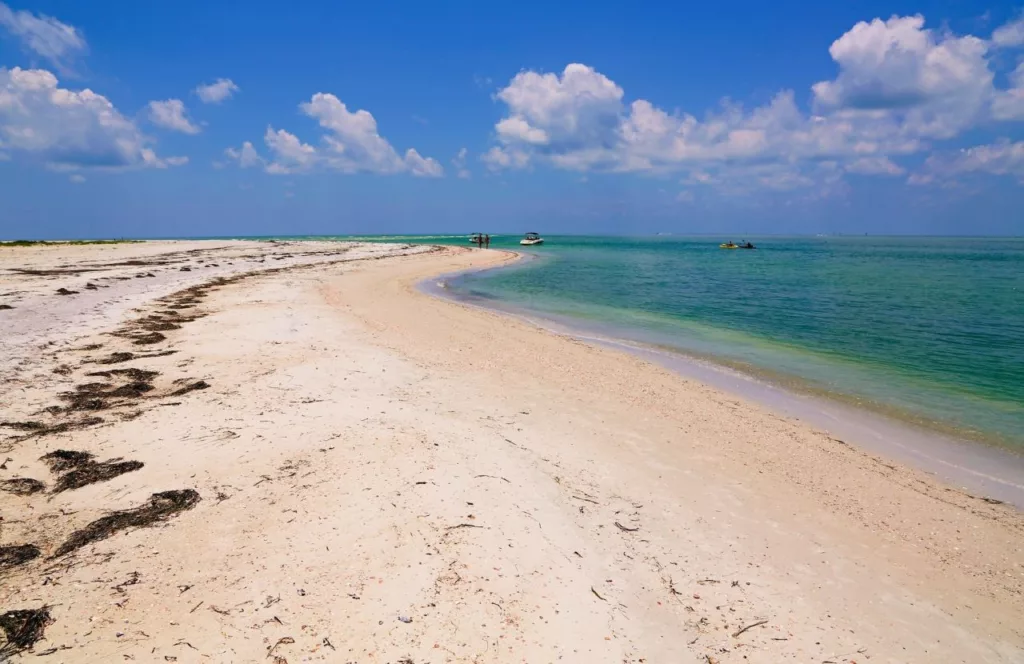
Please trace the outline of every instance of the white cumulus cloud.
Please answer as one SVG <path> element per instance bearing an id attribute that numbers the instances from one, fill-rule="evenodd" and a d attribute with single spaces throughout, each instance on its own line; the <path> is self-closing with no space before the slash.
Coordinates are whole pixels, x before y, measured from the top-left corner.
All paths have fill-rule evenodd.
<path id="1" fill-rule="evenodd" d="M 1024 46 L 1024 16 L 999 27 L 993 32 L 991 40 L 993 44 L 1000 47 L 1009 48 Z"/>
<path id="2" fill-rule="evenodd" d="M 899 166 L 886 157 L 881 156 L 879 157 L 863 157 L 855 160 L 846 166 L 845 170 L 849 172 L 866 175 L 884 175 L 895 176 L 902 175 L 906 170 Z"/>
<path id="3" fill-rule="evenodd" d="M 205 84 L 197 86 L 194 91 L 203 103 L 212 104 L 218 104 L 232 97 L 235 93 L 241 90 L 231 79 L 221 78 L 210 84 Z"/>
<path id="4" fill-rule="evenodd" d="M 318 120 L 319 125 L 330 132 L 323 136 L 324 145 L 323 158 L 327 166 L 347 173 L 364 172 L 383 174 L 397 173 L 405 171 L 417 176 L 441 176 L 444 170 L 436 160 L 422 157 L 415 149 L 409 149 L 401 157 L 386 139 L 379 135 L 376 122 L 372 114 L 365 110 L 351 111 L 336 96 L 326 93 L 318 93 L 313 95 L 310 101 L 300 105 L 300 109 L 307 115 Z"/>
<path id="5" fill-rule="evenodd" d="M 200 128 L 189 119 L 183 101 L 176 99 L 170 99 L 165 101 L 152 101 L 148 104 L 150 121 L 156 125 L 174 131 L 190 134 L 196 134 L 200 132 Z"/>
<path id="6" fill-rule="evenodd" d="M 451 161 L 456 171 L 458 178 L 464 179 L 468 179 L 472 176 L 470 172 L 466 167 L 466 163 L 468 152 L 467 148 L 463 147 L 458 152 L 454 158 Z"/>
<path id="7" fill-rule="evenodd" d="M 97 168 L 110 170 L 144 167 L 165 168 L 183 163 L 183 158 L 162 159 L 149 147 L 150 141 L 131 120 L 122 115 L 107 98 L 88 89 L 77 91 L 61 88 L 55 75 L 45 70 L 24 70 L 16 67 L 11 69 L 0 68 L 0 142 L 5 152 L 30 159 L 35 159 L 53 168 L 62 169 Z"/>
<path id="8" fill-rule="evenodd" d="M 508 168 L 525 168 L 528 164 L 530 159 L 530 155 L 523 151 L 498 147 L 493 147 L 481 156 L 481 160 L 493 171 L 497 171 Z"/>
<path id="9" fill-rule="evenodd" d="M 319 160 L 316 149 L 312 146 L 301 142 L 296 136 L 284 130 L 274 130 L 269 126 L 263 139 L 273 155 L 273 162 L 267 165 L 267 172 L 273 174 L 286 174 L 303 172 L 311 169 Z"/>
<path id="10" fill-rule="evenodd" d="M 257 152 L 255 148 L 251 142 L 245 141 L 240 149 L 232 148 L 227 148 L 224 152 L 225 156 L 238 163 L 239 167 L 246 168 L 261 166 L 265 163 L 263 159 Z"/>
<path id="11" fill-rule="evenodd" d="M 318 146 L 306 143 L 287 130 L 268 127 L 263 139 L 270 153 L 266 160 L 259 157 L 250 143 L 243 144 L 242 150 L 230 148 L 225 154 L 241 166 L 253 166 L 263 162 L 266 173 L 277 174 L 303 173 L 316 169 L 333 170 L 348 174 L 357 173 L 389 174 L 406 173 L 419 177 L 441 177 L 444 171 L 440 163 L 434 159 L 423 156 L 411 147 L 401 154 L 379 133 L 376 121 L 372 114 L 364 110 L 352 111 L 333 94 L 317 93 L 299 107 L 303 114 L 316 120 L 324 131 Z"/>
<path id="12" fill-rule="evenodd" d="M 829 53 L 841 69 L 836 80 L 819 82 L 812 87 L 816 104 L 827 109 L 850 109 L 887 111 L 901 114 L 908 128 L 925 137 L 950 138 L 975 122 L 984 108 L 992 89 L 993 74 L 987 62 L 988 42 L 970 35 L 960 37 L 947 33 L 937 33 L 924 27 L 924 16 L 917 15 L 859 23 L 832 44 Z"/>
<path id="13" fill-rule="evenodd" d="M 28 11 L 13 11 L 6 3 L 0 2 L 0 25 L 20 40 L 27 49 L 48 60 L 60 69 L 65 67 L 69 59 L 86 51 L 88 44 L 79 30 L 52 17 L 34 14 Z"/>
<path id="14" fill-rule="evenodd" d="M 1024 62 L 1021 62 L 1010 76 L 1011 87 L 1006 90 L 997 91 L 992 101 L 992 114 L 995 119 L 1008 121 L 1017 120 L 1024 120 Z"/>
<path id="15" fill-rule="evenodd" d="M 858 23 L 833 43 L 829 51 L 838 69 L 835 78 L 812 85 L 810 109 L 801 109 L 792 90 L 781 90 L 766 104 L 750 108 L 728 101 L 698 116 L 681 110 L 668 111 L 645 99 L 628 100 L 622 87 L 591 66 L 575 63 L 556 73 L 521 71 L 494 97 L 506 107 L 505 116 L 495 124 L 495 144 L 481 158 L 490 170 L 525 168 L 537 162 L 575 171 L 662 172 L 678 170 L 703 173 L 710 185 L 721 187 L 742 183 L 780 191 L 802 187 L 818 187 L 821 195 L 842 190 L 842 173 L 884 176 L 905 174 L 899 158 L 923 152 L 984 122 L 1024 118 L 1024 68 L 1015 72 L 1009 89 L 995 88 L 989 40 L 927 28 L 921 15 Z M 1005 44 L 1013 41 L 1009 28 L 999 36 Z"/>
<path id="16" fill-rule="evenodd" d="M 930 156 L 925 163 L 924 172 L 911 175 L 911 182 L 915 184 L 926 184 L 936 179 L 947 178 L 967 173 L 981 173 L 1014 177 L 1024 185 L 1024 141 L 1013 142 L 1008 139 L 1003 139 L 994 143 L 967 148 L 953 154 L 938 154 Z"/>

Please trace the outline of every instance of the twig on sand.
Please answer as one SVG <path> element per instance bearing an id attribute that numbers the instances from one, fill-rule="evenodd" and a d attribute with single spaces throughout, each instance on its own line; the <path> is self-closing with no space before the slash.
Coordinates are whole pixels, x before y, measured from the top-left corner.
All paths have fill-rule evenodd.
<path id="1" fill-rule="evenodd" d="M 324 637 L 323 641 L 323 645 L 326 647 L 330 647 L 331 649 L 336 651 L 336 650 L 335 646 L 331 643 L 328 637 Z"/>
<path id="2" fill-rule="evenodd" d="M 747 631 L 755 627 L 768 623 L 768 619 L 764 619 L 753 623 L 740 629 L 732 635 L 734 638 L 738 637 Z"/>
<path id="3" fill-rule="evenodd" d="M 571 496 L 575 499 L 591 503 L 597 505 L 601 504 L 597 501 L 586 497 L 578 496 Z"/>
<path id="4" fill-rule="evenodd" d="M 668 589 L 670 594 L 677 596 L 681 594 L 674 585 L 673 579 L 669 576 L 668 583 Z"/>
<path id="5" fill-rule="evenodd" d="M 282 637 L 272 646 L 268 649 L 267 657 L 271 657 L 279 645 L 295 644 L 295 639 L 291 637 Z"/>
<path id="6" fill-rule="evenodd" d="M 465 523 L 461 523 L 456 525 L 447 527 L 444 530 L 449 531 L 461 528 L 480 528 L 484 527 L 475 524 Z"/>
<path id="7" fill-rule="evenodd" d="M 490 475 L 482 474 L 481 475 L 477 475 L 474 477 L 479 478 L 486 478 L 499 479 L 504 481 L 508 483 L 511 481 L 504 477 Z"/>
<path id="8" fill-rule="evenodd" d="M 822 664 L 840 664 L 842 660 L 845 660 L 849 655 L 856 654 L 862 654 L 866 652 L 868 648 L 864 647 L 859 649 L 853 653 L 849 653 L 838 656 L 832 659 L 823 660 Z"/>
<path id="9" fill-rule="evenodd" d="M 221 609 L 219 608 L 214 605 L 209 606 L 210 610 L 211 610 L 223 615 L 230 615 L 232 611 Z"/>
<path id="10" fill-rule="evenodd" d="M 204 602 L 205 601 L 200 601 L 197 605 L 190 610 L 190 614 L 195 612 Z"/>
<path id="11" fill-rule="evenodd" d="M 627 527 L 616 521 L 614 524 L 617 527 L 622 531 L 627 532 L 635 532 L 639 530 L 639 527 L 633 528 Z"/>
<path id="12" fill-rule="evenodd" d="M 591 588 L 591 592 L 599 599 L 603 601 L 607 601 L 607 599 L 600 595 L 593 586 Z"/>

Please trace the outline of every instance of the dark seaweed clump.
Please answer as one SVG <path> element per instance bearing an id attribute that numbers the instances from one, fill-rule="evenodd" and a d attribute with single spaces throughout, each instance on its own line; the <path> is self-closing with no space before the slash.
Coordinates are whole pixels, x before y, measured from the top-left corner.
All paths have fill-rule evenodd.
<path id="1" fill-rule="evenodd" d="M 135 368 L 129 368 L 127 369 L 116 369 L 87 373 L 87 377 L 104 377 L 108 378 L 116 376 L 125 376 L 134 381 L 145 383 L 159 375 L 158 371 L 146 370 Z"/>
<path id="2" fill-rule="evenodd" d="M 41 492 L 45 489 L 45 484 L 38 480 L 30 478 L 12 478 L 0 482 L 0 491 L 22 496 L 26 496 Z"/>
<path id="3" fill-rule="evenodd" d="M 111 398 L 124 399 L 138 399 L 155 388 L 148 383 L 139 380 L 114 388 L 111 384 L 103 383 L 89 383 L 78 385 L 75 391 L 62 394 L 60 398 L 70 403 L 65 410 L 71 411 L 94 410 L 101 410 L 110 406 L 105 399 Z"/>
<path id="4" fill-rule="evenodd" d="M 75 468 L 60 476 L 53 489 L 54 494 L 69 490 L 77 489 L 94 483 L 107 481 L 126 473 L 140 469 L 145 465 L 139 461 L 126 461 L 113 460 L 105 462 L 94 462 L 90 461 Z"/>
<path id="5" fill-rule="evenodd" d="M 129 352 L 114 352 L 106 358 L 100 360 L 96 360 L 96 364 L 111 364 L 120 363 L 132 360 L 134 358 L 134 354 Z"/>
<path id="6" fill-rule="evenodd" d="M 0 661 L 4 661 L 25 650 L 32 648 L 36 642 L 43 638 L 46 627 L 52 623 L 48 605 L 38 609 L 8 611 L 0 616 L 0 628 L 4 632 L 7 642 L 0 649 Z"/>
<path id="7" fill-rule="evenodd" d="M 35 421 L 15 422 L 5 421 L 0 423 L 0 427 L 10 428 L 21 431 L 34 431 L 44 429 L 45 425 L 39 422 Z"/>
<path id="8" fill-rule="evenodd" d="M 158 343 L 166 340 L 166 336 L 158 332 L 150 332 L 152 333 L 135 336 L 133 343 L 136 345 L 148 345 Z"/>
<path id="9" fill-rule="evenodd" d="M 193 508 L 201 499 L 196 491 L 190 489 L 161 492 L 152 495 L 148 504 L 129 510 L 118 511 L 92 522 L 82 529 L 74 532 L 52 557 L 57 559 L 91 543 L 103 540 L 122 530 L 145 527 L 165 520 L 180 512 Z"/>
<path id="10" fill-rule="evenodd" d="M 90 462 L 95 456 L 87 452 L 59 449 L 41 456 L 40 460 L 47 464 L 51 471 L 55 473 L 62 473 Z"/>
<path id="11" fill-rule="evenodd" d="M 211 386 L 206 381 L 200 380 L 178 389 L 171 393 L 170 396 L 181 396 L 192 391 L 206 389 Z"/>
<path id="12" fill-rule="evenodd" d="M 39 548 L 34 545 L 27 544 L 17 545 L 0 547 L 0 570 L 20 565 L 35 559 L 41 555 Z"/>

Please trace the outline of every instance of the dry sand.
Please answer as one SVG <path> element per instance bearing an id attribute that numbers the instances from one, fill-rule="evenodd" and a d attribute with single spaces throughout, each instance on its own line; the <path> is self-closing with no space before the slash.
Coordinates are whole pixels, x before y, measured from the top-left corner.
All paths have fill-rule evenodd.
<path id="1" fill-rule="evenodd" d="M 0 484 L 0 547 L 0 573 L 0 627 L 46 626 L 42 638 L 21 655 L 47 662 L 643 662 L 1024 662 L 1024 521 L 1016 510 L 940 484 L 926 474 L 873 457 L 827 435 L 632 357 L 417 292 L 415 283 L 431 275 L 511 260 L 500 252 L 326 243 L 191 243 L 0 249 L 0 317 L 0 447 L 0 481 L 22 478 L 33 482 Z M 95 455 L 72 469 L 54 471 L 39 458 L 60 449 Z M 0 645 L 0 660 L 30 645 Z M 100 373 L 132 368 L 158 373 Z"/>

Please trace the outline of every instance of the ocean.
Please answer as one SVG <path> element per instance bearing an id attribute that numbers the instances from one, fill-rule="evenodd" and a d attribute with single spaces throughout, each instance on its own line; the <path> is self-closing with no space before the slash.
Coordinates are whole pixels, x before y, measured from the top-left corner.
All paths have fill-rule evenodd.
<path id="1" fill-rule="evenodd" d="M 720 250 L 719 239 L 666 236 L 639 238 L 559 236 L 530 251 L 533 259 L 509 268 L 461 276 L 447 284 L 459 296 L 478 303 L 573 323 L 578 327 L 721 364 L 796 391 L 834 399 L 944 433 L 1024 451 L 1024 239 L 861 237 L 810 237 L 731 238 L 755 242 L 756 250 Z M 468 245 L 465 236 L 432 236 L 402 240 Z M 495 237 L 491 248 L 518 248 L 518 237 Z"/>

